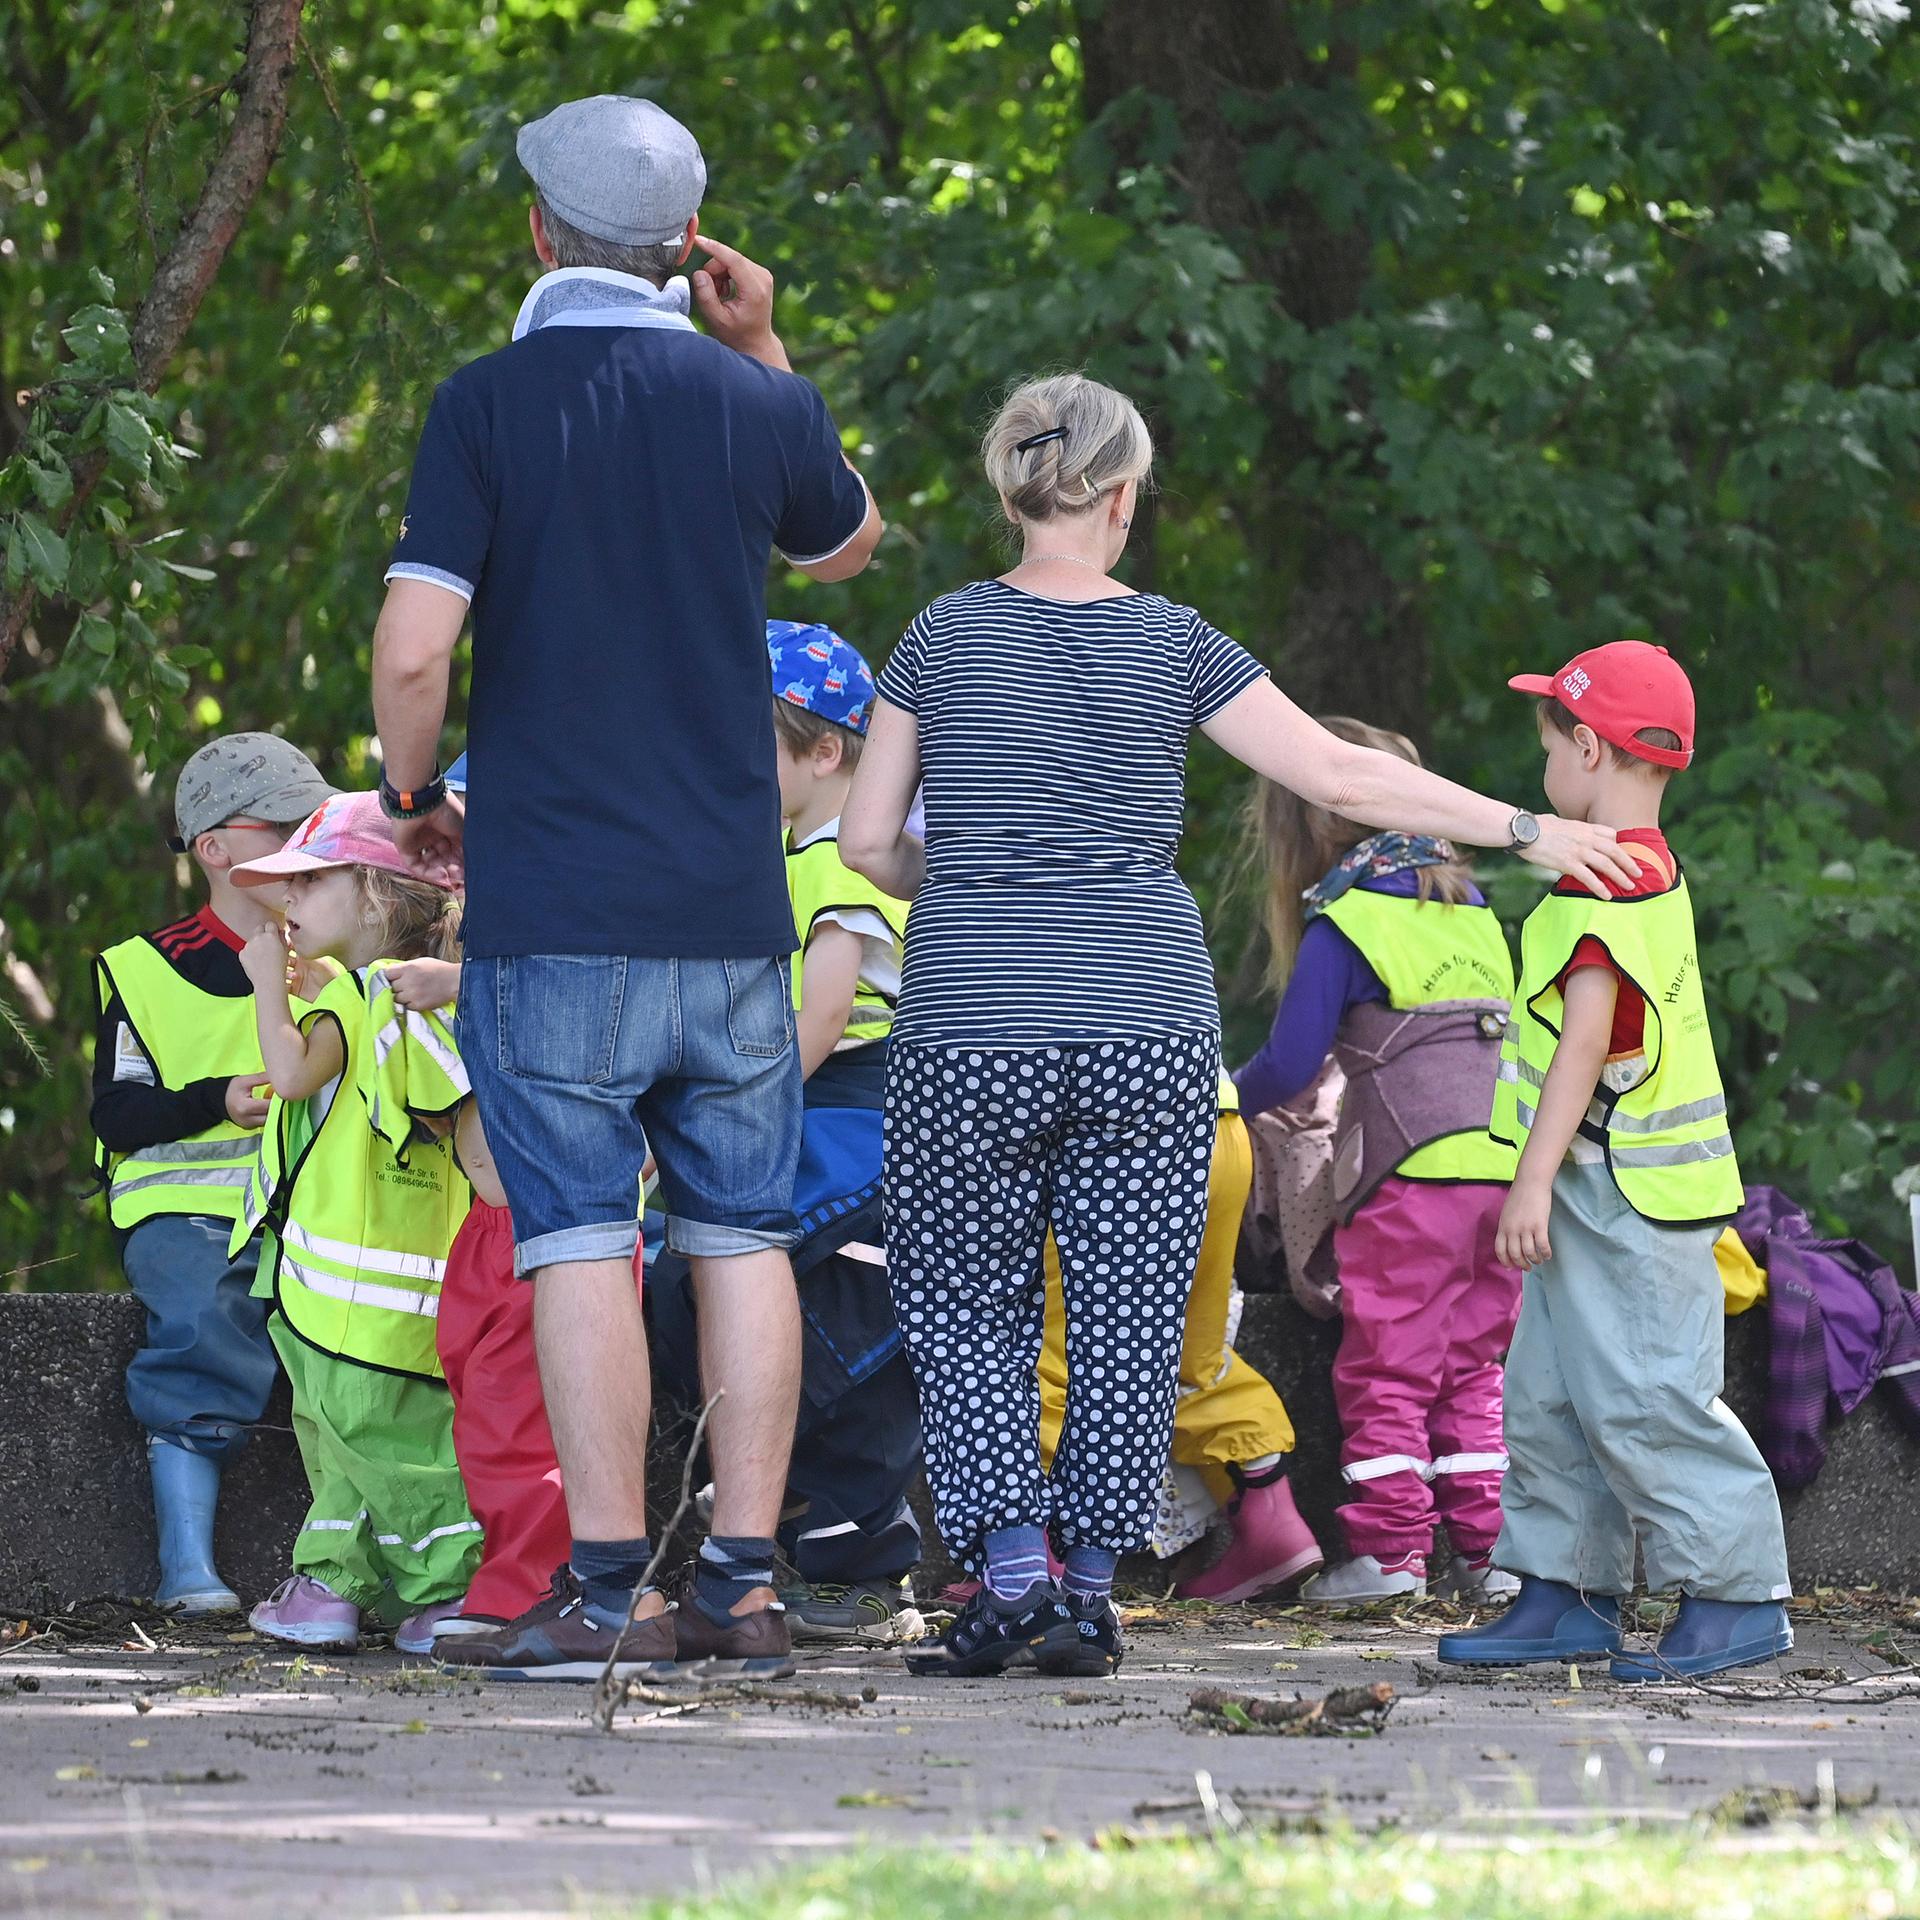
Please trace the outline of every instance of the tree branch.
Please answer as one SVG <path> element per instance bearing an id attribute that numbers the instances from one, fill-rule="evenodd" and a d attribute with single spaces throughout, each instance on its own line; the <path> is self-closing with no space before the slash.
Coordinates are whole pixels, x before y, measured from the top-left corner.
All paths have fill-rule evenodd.
<path id="1" fill-rule="evenodd" d="M 898 181 L 902 174 L 904 130 L 884 74 L 872 31 L 862 21 L 852 0 L 842 0 L 840 11 L 857 58 L 866 76 L 871 94 L 883 170 L 890 181 Z"/>
<path id="2" fill-rule="evenodd" d="M 196 206 L 156 271 L 130 331 L 136 364 L 143 386 L 152 391 L 174 358 L 245 217 L 266 178 L 286 125 L 302 0 L 254 0 L 236 111 L 226 144 L 211 167 Z"/>
<path id="3" fill-rule="evenodd" d="M 168 370 L 269 171 L 285 129 L 303 0 L 253 0 L 234 118 L 225 143 L 210 168 L 196 204 L 156 270 L 130 328 L 137 377 L 145 391 L 154 391 Z M 0 676 L 4 674 L 36 599 L 30 581 L 12 595 L 0 590 Z M 96 456 L 75 467 L 75 492 L 59 522 L 63 531 L 98 481 L 105 462 Z"/>

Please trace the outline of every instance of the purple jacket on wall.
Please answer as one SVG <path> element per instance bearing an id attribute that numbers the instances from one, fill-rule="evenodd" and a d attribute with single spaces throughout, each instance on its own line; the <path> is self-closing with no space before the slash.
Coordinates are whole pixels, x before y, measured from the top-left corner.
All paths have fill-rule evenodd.
<path id="1" fill-rule="evenodd" d="M 1769 1386 L 1762 1450 L 1781 1487 L 1802 1489 L 1813 1481 L 1826 1457 L 1829 1410 L 1841 1418 L 1854 1412 L 1878 1383 L 1886 1382 L 1904 1428 L 1920 1438 L 1920 1299 L 1901 1288 L 1889 1264 L 1859 1241 L 1818 1239 L 1803 1209 L 1772 1187 L 1751 1187 L 1732 1228 L 1767 1273 L 1770 1347 Z"/>

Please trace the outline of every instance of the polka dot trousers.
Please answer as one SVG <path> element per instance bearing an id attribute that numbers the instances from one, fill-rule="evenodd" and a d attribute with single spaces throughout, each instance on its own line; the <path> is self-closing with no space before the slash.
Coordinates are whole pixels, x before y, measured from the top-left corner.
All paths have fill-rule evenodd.
<path id="1" fill-rule="evenodd" d="M 887 1071 L 885 1201 L 888 1267 L 896 1314 L 920 1389 L 928 1476 L 942 1536 L 957 1559 L 979 1572 L 984 1533 L 1013 1525 L 1051 1525 L 1057 1543 L 1129 1552 L 1147 1541 L 1170 1440 L 1184 1314 L 1201 1241 L 1218 1107 L 1219 1035 L 1200 1031 L 1147 1040 L 1003 1050 L 893 1043 Z M 1050 1478 L 1040 1468 L 1037 1370 L 1044 1325 L 1043 1249 L 1051 1225 L 1062 1257 L 1069 1380 L 1065 1422 Z"/>

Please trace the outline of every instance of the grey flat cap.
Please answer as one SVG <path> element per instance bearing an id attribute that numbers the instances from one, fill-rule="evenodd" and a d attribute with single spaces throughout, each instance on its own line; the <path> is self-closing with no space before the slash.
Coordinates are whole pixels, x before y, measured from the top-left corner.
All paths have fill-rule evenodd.
<path id="1" fill-rule="evenodd" d="M 578 231 L 615 244 L 633 246 L 662 244 L 679 237 L 702 201 L 707 174 L 700 148 L 688 130 L 653 102 L 616 95 L 601 95 L 564 104 L 520 129 L 516 145 L 518 158 L 550 208 Z"/>
<path id="2" fill-rule="evenodd" d="M 335 793 L 308 757 L 290 743 L 266 732 L 244 732 L 215 739 L 197 751 L 184 765 L 176 787 L 177 850 L 184 850 L 198 835 L 237 818 L 250 818 L 278 825 L 296 825 Z"/>

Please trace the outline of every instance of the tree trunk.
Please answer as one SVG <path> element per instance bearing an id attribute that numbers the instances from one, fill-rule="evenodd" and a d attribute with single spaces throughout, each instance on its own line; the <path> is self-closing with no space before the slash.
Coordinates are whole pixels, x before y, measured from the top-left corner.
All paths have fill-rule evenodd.
<path id="1" fill-rule="evenodd" d="M 1284 138 L 1306 153 L 1325 152 L 1328 127 L 1364 110 L 1351 96 L 1358 58 L 1351 22 L 1360 1 L 1315 12 L 1328 46 L 1310 51 L 1287 0 L 1078 0 L 1089 122 L 1137 88 L 1171 104 L 1181 139 L 1172 174 L 1186 192 L 1192 218 L 1219 233 L 1287 315 L 1312 329 L 1343 321 L 1358 311 L 1367 291 L 1374 241 L 1364 224 L 1333 225 L 1307 191 L 1285 174 L 1276 188 L 1259 194 L 1248 184 L 1248 149 Z M 1423 735 L 1427 646 L 1416 604 L 1364 534 L 1339 517 L 1311 481 L 1319 454 L 1277 374 L 1249 396 L 1266 418 L 1265 448 L 1238 519 L 1274 624 L 1265 632 L 1242 636 L 1268 653 L 1288 691 L 1311 710 L 1343 712 Z"/>
<path id="2" fill-rule="evenodd" d="M 130 328 L 138 381 L 151 393 L 164 377 L 268 173 L 285 129 L 303 0 L 254 0 L 233 119 L 225 143 L 209 170 L 197 202 L 157 267 Z M 4 674 L 34 605 L 35 592 L 29 581 L 11 595 L 0 589 L 0 677 Z M 75 493 L 58 523 L 65 530 L 103 472 L 104 459 L 92 455 L 75 466 Z"/>

